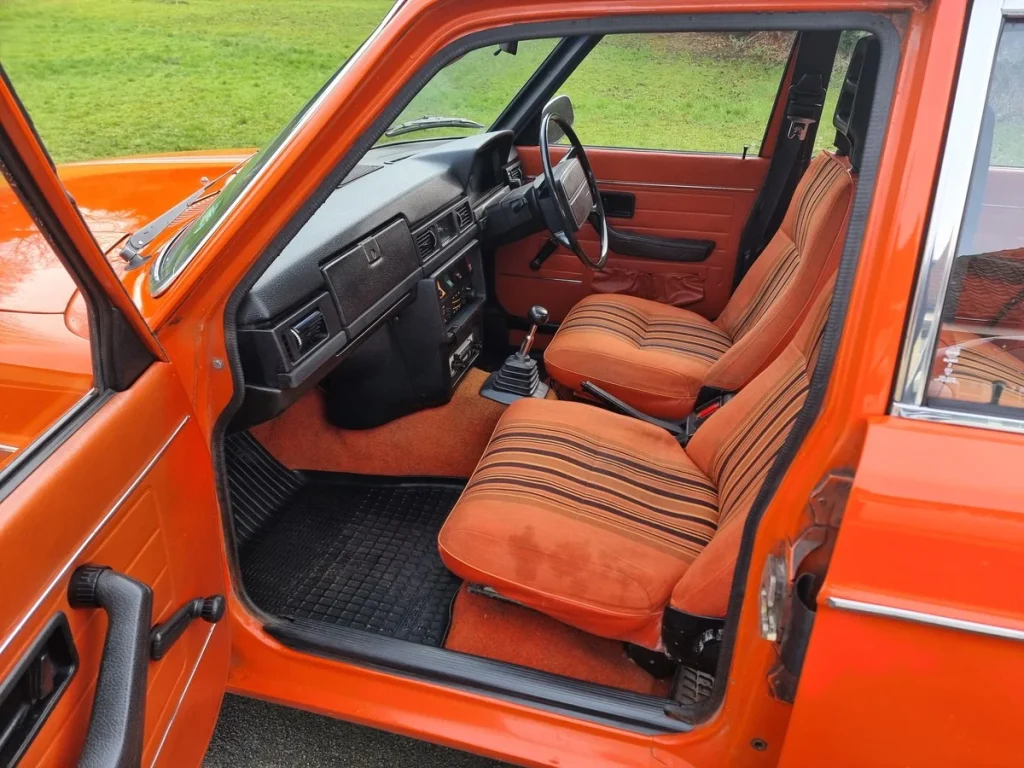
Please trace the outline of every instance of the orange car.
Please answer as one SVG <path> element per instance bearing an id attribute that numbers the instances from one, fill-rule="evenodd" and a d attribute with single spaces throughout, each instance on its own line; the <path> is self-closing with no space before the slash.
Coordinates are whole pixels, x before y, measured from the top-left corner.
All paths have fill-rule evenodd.
<path id="1" fill-rule="evenodd" d="M 0 94 L 0 516 L 0 765 L 199 765 L 227 690 L 530 765 L 720 766 L 1021 765 L 1017 724 L 1024 674 L 1024 232 L 1023 5 L 1017 0 L 698 2 L 691 0 L 399 1 L 378 29 L 274 141 L 260 151 L 201 153 L 54 166 L 5 75 Z M 688 152 L 687 115 L 634 107 L 631 125 L 608 125 L 607 99 L 628 99 L 636 48 L 669 58 L 711 33 L 770 33 L 792 46 L 765 89 L 762 142 L 734 148 L 740 109 L 720 108 L 719 152 Z M 746 83 L 716 81 L 685 104 L 691 117 Z M 587 144 L 594 128 L 635 138 L 636 149 Z M 581 71 L 604 88 L 574 89 Z M 487 104 L 463 99 L 468 82 Z"/>

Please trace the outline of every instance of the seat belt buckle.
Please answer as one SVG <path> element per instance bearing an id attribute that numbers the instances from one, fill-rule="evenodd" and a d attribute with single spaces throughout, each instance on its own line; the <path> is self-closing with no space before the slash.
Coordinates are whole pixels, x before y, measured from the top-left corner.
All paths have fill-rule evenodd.
<path id="1" fill-rule="evenodd" d="M 728 402 L 732 399 L 733 393 L 726 393 L 708 400 L 697 410 L 689 415 L 685 422 L 685 440 L 688 441 L 699 428 L 713 415 L 717 412 Z"/>

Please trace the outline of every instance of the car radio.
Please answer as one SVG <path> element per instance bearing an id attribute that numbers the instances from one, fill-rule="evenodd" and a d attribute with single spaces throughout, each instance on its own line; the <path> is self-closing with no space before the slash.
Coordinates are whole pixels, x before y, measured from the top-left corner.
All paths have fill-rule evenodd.
<path id="1" fill-rule="evenodd" d="M 434 281 L 443 322 L 447 324 L 456 316 L 461 309 L 471 303 L 474 296 L 474 290 L 472 278 L 473 272 L 473 266 L 469 256 L 462 256 L 444 270 Z"/>

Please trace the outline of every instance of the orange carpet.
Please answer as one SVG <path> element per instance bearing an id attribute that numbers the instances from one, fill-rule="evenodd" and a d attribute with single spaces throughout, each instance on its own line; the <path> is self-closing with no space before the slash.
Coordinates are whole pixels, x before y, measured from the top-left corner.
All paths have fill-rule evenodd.
<path id="1" fill-rule="evenodd" d="M 326 419 L 322 392 L 314 388 L 273 421 L 253 427 L 250 431 L 267 450 L 288 468 L 392 476 L 406 475 L 468 477 L 475 467 L 505 406 L 480 396 L 479 391 L 488 374 L 480 369 L 471 369 L 460 383 L 450 402 L 442 406 L 417 412 L 370 430 L 346 430 L 332 426 Z"/>
<path id="2" fill-rule="evenodd" d="M 622 643 L 590 635 L 532 610 L 498 600 L 469 593 L 464 585 L 457 595 L 453 609 L 453 617 L 445 648 L 644 694 L 668 697 L 670 680 L 656 680 L 633 663 L 625 654 Z"/>

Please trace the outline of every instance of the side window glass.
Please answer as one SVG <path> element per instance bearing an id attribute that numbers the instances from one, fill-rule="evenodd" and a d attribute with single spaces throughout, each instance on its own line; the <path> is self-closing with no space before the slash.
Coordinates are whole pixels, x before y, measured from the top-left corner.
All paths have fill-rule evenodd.
<path id="1" fill-rule="evenodd" d="M 94 383 L 88 313 L 78 287 L 9 183 L 6 170 L 0 165 L 3 174 L 0 178 L 0 478 L 22 453 L 53 426 L 91 391 Z"/>
<path id="2" fill-rule="evenodd" d="M 559 91 L 572 97 L 575 129 L 587 145 L 727 154 L 758 153 L 793 43 L 794 32 L 713 33 L 682 33 L 607 35 L 573 73 Z"/>
<path id="3" fill-rule="evenodd" d="M 1024 419 L 1024 87 L 1024 22 L 1007 22 L 999 42 L 957 250 L 943 304 L 941 328 L 936 345 L 927 394 L 928 406 L 984 411 Z"/>

